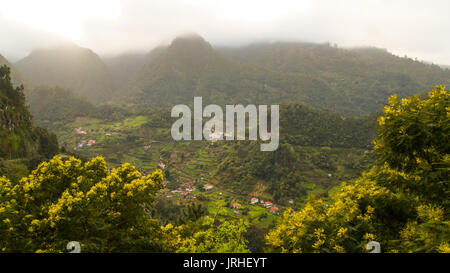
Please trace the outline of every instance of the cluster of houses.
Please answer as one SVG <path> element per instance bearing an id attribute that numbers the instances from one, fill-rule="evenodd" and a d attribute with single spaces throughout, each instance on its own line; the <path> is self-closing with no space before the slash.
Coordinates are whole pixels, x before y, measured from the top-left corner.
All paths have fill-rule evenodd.
<path id="1" fill-rule="evenodd" d="M 203 187 L 204 190 L 207 191 L 212 189 L 215 187 L 211 184 L 205 184 Z"/>
<path id="2" fill-rule="evenodd" d="M 196 189 L 196 188 L 193 184 L 189 183 L 185 183 L 181 185 L 180 188 L 171 191 L 171 194 L 167 195 L 168 198 L 170 198 L 174 195 L 172 194 L 180 194 L 180 195 L 190 199 L 196 199 L 196 197 L 190 193 Z M 210 190 L 214 188 L 215 187 L 211 184 L 205 184 L 203 187 L 204 190 Z M 165 165 L 163 166 L 159 165 L 161 168 L 165 167 Z"/>
<path id="3" fill-rule="evenodd" d="M 237 203 L 233 203 L 232 206 L 233 210 L 234 208 L 234 213 L 236 214 L 240 214 L 240 213 L 239 209 L 241 208 L 241 204 Z"/>
<path id="4" fill-rule="evenodd" d="M 265 208 L 274 215 L 279 215 L 280 208 L 271 202 L 262 200 L 256 197 L 252 197 L 250 200 L 250 205 L 259 205 Z M 173 196 L 172 194 L 179 194 L 187 198 L 191 198 L 195 199 L 195 197 L 190 193 L 196 189 L 196 188 L 193 184 L 189 183 L 184 183 L 177 190 L 172 190 L 170 195 L 166 196 L 169 198 Z M 235 214 L 241 214 L 242 205 L 236 202 L 231 205 L 232 209 Z M 203 186 L 204 191 L 212 190 L 215 187 L 211 184 L 208 183 Z M 294 203 L 294 201 L 290 199 L 289 203 Z M 222 195 L 221 191 L 218 195 Z M 162 167 L 164 166 L 159 166 Z"/>
<path id="5" fill-rule="evenodd" d="M 149 150 L 151 147 L 151 145 L 146 145 L 142 148 L 146 151 Z"/>
<path id="6" fill-rule="evenodd" d="M 87 133 L 84 129 L 83 131 L 82 128 L 76 128 L 74 129 L 77 135 L 87 135 Z"/>
<path id="7" fill-rule="evenodd" d="M 158 165 L 158 167 L 160 167 L 163 171 L 166 167 L 166 163 L 165 165 L 161 160 Z"/>
<path id="8" fill-rule="evenodd" d="M 250 201 L 250 204 L 253 205 L 260 205 L 269 210 L 269 212 L 275 215 L 279 215 L 279 207 L 275 206 L 272 202 L 268 201 L 260 200 L 260 199 L 256 197 L 252 197 Z M 237 203 L 233 203 L 232 205 L 235 214 L 240 214 L 239 209 L 241 206 L 241 204 Z"/>
<path id="9" fill-rule="evenodd" d="M 96 140 L 91 139 L 89 140 L 86 141 L 86 140 L 81 141 L 77 146 L 77 148 L 90 147 L 95 144 L 96 144 Z"/>
<path id="10" fill-rule="evenodd" d="M 80 127 L 81 128 L 74 128 L 75 131 L 77 135 L 84 136 L 82 135 L 87 135 L 88 133 L 88 131 L 84 130 Z M 116 127 L 112 129 L 112 132 L 120 132 L 120 129 Z M 105 135 L 105 136 L 109 136 L 107 137 L 114 135 L 110 132 L 106 132 Z M 91 132 L 93 132 L 96 130 L 92 129 L 91 128 Z"/>
<path id="11" fill-rule="evenodd" d="M 91 139 L 87 140 L 83 140 L 79 143 L 77 144 L 75 149 L 80 148 L 86 147 L 90 147 L 95 144 L 96 144 L 96 140 L 94 139 Z M 88 135 L 89 130 L 84 130 L 80 127 L 81 128 L 74 128 L 75 133 L 79 136 L 84 136 Z M 111 132 L 107 132 L 106 131 L 105 136 L 110 137 L 113 135 Z M 120 129 L 118 128 L 113 128 L 112 131 L 115 132 L 120 132 Z M 95 132 L 94 128 L 89 131 L 92 132 L 90 133 Z"/>
<path id="12" fill-rule="evenodd" d="M 189 183 L 184 183 L 180 188 L 171 191 L 172 194 L 176 194 L 178 193 L 183 196 L 190 198 L 194 198 L 195 200 L 195 196 L 190 195 L 191 192 L 197 188 L 193 185 Z"/>
<path id="13" fill-rule="evenodd" d="M 115 127 L 111 130 L 112 132 L 106 132 L 105 135 L 105 136 L 110 137 L 114 134 L 112 133 L 113 131 L 114 133 L 118 133 L 121 132 L 120 128 Z"/>

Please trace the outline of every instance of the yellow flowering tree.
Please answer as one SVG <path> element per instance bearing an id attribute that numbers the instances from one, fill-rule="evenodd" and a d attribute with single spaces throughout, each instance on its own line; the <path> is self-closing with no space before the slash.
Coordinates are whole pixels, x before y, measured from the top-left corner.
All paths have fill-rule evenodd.
<path id="1" fill-rule="evenodd" d="M 378 118 L 379 125 L 378 136 L 375 140 L 375 150 L 380 156 L 380 161 L 385 163 L 394 170 L 416 176 L 416 179 L 407 180 L 397 184 L 390 184 L 385 186 L 403 191 L 407 190 L 427 202 L 448 206 L 450 201 L 448 197 L 450 193 L 449 179 L 450 173 L 450 92 L 442 86 L 438 86 L 425 96 L 417 95 L 399 100 L 395 95 L 390 98 L 384 109 L 384 115 Z"/>
<path id="2" fill-rule="evenodd" d="M 129 163 L 108 171 L 104 158 L 98 157 L 86 163 L 72 157 L 63 161 L 60 157 L 55 157 L 48 162 L 41 163 L 28 177 L 24 177 L 15 185 L 5 178 L 0 178 L 0 248 L 2 252 L 66 252 L 66 246 L 69 241 L 79 241 L 83 252 L 119 252 L 164 251 L 165 245 L 158 238 L 162 231 L 157 221 L 148 217 L 148 212 L 157 191 L 162 188 L 163 174 L 158 170 L 147 176 L 143 176 Z"/>
<path id="3" fill-rule="evenodd" d="M 328 206 L 323 200 L 310 200 L 303 209 L 297 212 L 287 211 L 275 228 L 266 235 L 267 250 L 277 252 L 365 252 L 367 242 L 373 240 L 380 242 L 383 251 L 400 252 L 450 252 L 449 202 L 450 192 L 449 180 L 450 174 L 450 94 L 444 87 L 438 86 L 426 95 L 419 95 L 399 100 L 395 95 L 391 97 L 384 110 L 384 115 L 378 119 L 379 127 L 374 149 L 379 153 L 379 164 L 352 184 L 342 186 L 341 192 L 335 196 L 334 202 Z"/>
<path id="4" fill-rule="evenodd" d="M 243 220 L 238 221 L 234 220 L 220 222 L 208 216 L 206 216 L 194 221 L 189 221 L 181 226 L 174 226 L 171 224 L 162 227 L 167 243 L 172 247 L 171 251 L 183 253 L 246 253 L 250 252 L 247 246 L 248 241 L 244 238 L 249 224 Z"/>
<path id="5" fill-rule="evenodd" d="M 268 233 L 266 237 L 268 246 L 267 250 L 271 252 L 365 252 L 367 243 L 373 240 L 379 241 L 383 245 L 387 245 L 389 240 L 396 237 L 402 226 L 401 219 L 407 215 L 411 215 L 413 211 L 407 200 L 401 194 L 395 194 L 384 187 L 379 186 L 371 178 L 373 170 L 350 185 L 344 185 L 332 204 L 329 205 L 322 200 L 310 199 L 300 211 L 294 212 L 289 210 L 285 212 L 281 220 L 275 228 Z M 392 219 L 388 223 L 386 219 Z"/>

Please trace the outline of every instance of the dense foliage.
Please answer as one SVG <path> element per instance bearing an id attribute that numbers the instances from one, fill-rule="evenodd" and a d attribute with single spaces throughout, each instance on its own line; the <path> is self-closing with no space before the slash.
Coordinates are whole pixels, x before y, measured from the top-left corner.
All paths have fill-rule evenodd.
<path id="1" fill-rule="evenodd" d="M 6 179 L 1 180 L 2 240 L 2 250 L 10 252 L 35 251 L 43 251 L 48 252 L 63 251 L 68 240 L 82 241 L 82 247 L 87 251 L 103 252 L 108 251 L 155 251 L 161 248 L 154 239 L 159 228 L 153 220 L 146 218 L 145 209 L 151 202 L 155 192 L 162 187 L 162 175 L 159 171 L 143 178 L 132 166 L 126 164 L 109 172 L 103 159 L 99 158 L 94 159 L 84 164 L 74 158 L 64 161 L 56 157 L 48 162 L 42 163 L 37 169 L 14 186 Z"/>
<path id="2" fill-rule="evenodd" d="M 368 148 L 372 145 L 370 143 L 373 138 L 375 130 L 376 118 L 374 114 L 368 116 L 360 117 L 344 116 L 324 110 L 318 110 L 299 103 L 286 103 L 280 105 L 280 133 L 281 143 L 284 142 L 297 145 L 306 146 L 344 148 Z"/>
<path id="3" fill-rule="evenodd" d="M 244 235 L 247 226 L 244 222 L 238 223 L 228 222 L 220 224 L 208 217 L 186 217 L 181 225 L 175 226 L 171 224 L 162 227 L 157 220 L 151 217 L 153 201 L 157 193 L 163 186 L 163 176 L 161 171 L 157 170 L 150 175 L 144 176 L 128 163 L 109 171 L 103 158 L 95 158 L 83 164 L 81 161 L 72 157 L 66 160 L 57 157 L 41 164 L 32 173 L 15 184 L 4 178 L 0 178 L 0 252 L 65 252 L 66 244 L 70 241 L 79 241 L 84 252 L 240 252 L 247 251 Z"/>
<path id="4" fill-rule="evenodd" d="M 28 158 L 41 156 L 45 158 L 51 158 L 58 150 L 58 148 L 55 135 L 47 132 L 45 129 L 37 128 L 32 124 L 32 117 L 25 103 L 25 97 L 23 93 L 23 86 L 13 87 L 10 75 L 10 68 L 6 65 L 0 67 L 0 137 L 1 141 L 0 148 L 0 158 L 5 158 L 12 159 L 24 157 Z"/>
<path id="5" fill-rule="evenodd" d="M 438 66 L 417 61 L 407 57 L 398 57 L 383 49 L 367 47 L 363 48 L 344 49 L 331 44 L 294 43 L 279 42 L 270 44 L 255 44 L 241 48 L 223 49 L 222 52 L 237 62 L 266 69 L 265 83 L 277 90 L 288 90 L 293 96 L 288 100 L 297 102 L 299 100 L 315 107 L 330 109 L 336 112 L 358 115 L 378 111 L 380 105 L 386 102 L 387 97 L 395 93 L 402 97 L 413 95 L 433 87 L 439 84 L 449 85 L 450 71 L 443 70 Z M 307 79 L 314 83 L 312 89 L 308 89 L 308 83 Z"/>
<path id="6" fill-rule="evenodd" d="M 237 103 L 244 104 L 278 104 L 284 102 L 301 102 L 317 108 L 328 109 L 342 114 L 359 115 L 378 111 L 381 104 L 385 103 L 388 96 L 396 93 L 401 97 L 415 94 L 439 84 L 449 84 L 450 72 L 434 65 L 425 64 L 408 58 L 397 57 L 384 50 L 373 48 L 351 49 L 341 49 L 327 44 L 287 43 L 262 44 L 230 49 L 215 49 L 200 36 L 176 38 L 169 47 L 158 48 L 155 53 L 144 57 L 144 64 L 138 69 L 135 77 L 124 90 L 124 94 L 113 99 L 117 104 L 136 105 L 142 108 L 160 106 L 172 107 L 177 104 L 192 104 L 193 96 L 202 96 L 204 104 L 216 104 L 221 105 Z"/>
<path id="7" fill-rule="evenodd" d="M 78 117 L 89 117 L 101 119 L 107 121 L 124 119 L 128 114 L 128 111 L 122 108 L 112 105 L 105 104 L 96 106 L 91 103 L 86 99 L 75 94 L 70 90 L 59 87 L 52 87 L 45 85 L 41 85 L 25 91 L 26 98 L 27 102 L 30 106 L 30 110 L 33 115 L 35 121 L 38 125 L 51 130 L 57 130 L 66 124 L 73 121 Z"/>
<path id="8" fill-rule="evenodd" d="M 338 170 L 343 168 L 353 172 L 354 176 L 339 176 L 340 181 L 356 178 L 363 170 L 367 170 L 374 161 L 369 151 L 374 133 L 376 120 L 375 116 L 359 117 L 345 117 L 323 110 L 313 109 L 303 104 L 289 103 L 280 105 L 280 147 L 272 153 L 260 152 L 260 143 L 250 142 L 238 142 L 228 151 L 221 153 L 220 158 L 220 163 L 216 177 L 222 183 L 235 191 L 242 191 L 249 193 L 266 188 L 265 192 L 271 195 L 276 202 L 292 198 L 304 198 L 308 193 L 307 184 L 320 175 L 311 174 L 312 171 L 326 173 L 321 176 L 326 177 L 328 173 L 333 174 L 336 178 Z M 323 183 L 325 187 L 330 189 L 334 184 L 325 179 Z"/>
<path id="9" fill-rule="evenodd" d="M 329 205 L 321 200 L 310 200 L 302 210 L 293 213 L 287 211 L 277 226 L 267 236 L 268 250 L 279 252 L 364 252 L 366 243 L 373 240 L 379 241 L 384 252 L 450 252 L 449 194 L 450 163 L 449 159 L 450 95 L 441 85 L 424 97 L 414 96 L 400 101 L 393 95 L 384 109 L 384 115 L 379 118 L 379 128 L 375 149 L 380 154 L 380 163 L 354 183 L 343 185 L 341 190 L 335 197 L 335 201 Z"/>

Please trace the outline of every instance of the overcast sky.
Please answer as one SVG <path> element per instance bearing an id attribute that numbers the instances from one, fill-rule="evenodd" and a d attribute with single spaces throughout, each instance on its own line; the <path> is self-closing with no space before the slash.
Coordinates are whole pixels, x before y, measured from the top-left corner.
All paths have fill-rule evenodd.
<path id="1" fill-rule="evenodd" d="M 50 47 L 66 41 L 72 41 L 83 47 L 89 47 L 101 55 L 118 53 L 128 51 L 147 51 L 162 43 L 167 43 L 178 35 L 189 32 L 198 33 L 213 45 L 243 45 L 256 41 L 290 41 L 327 42 L 336 43 L 340 46 L 364 46 L 368 45 L 387 48 L 390 52 L 440 64 L 450 64 L 450 0 L 444 0 L 279 0 L 272 1 L 264 0 L 96 0 L 0 0 L 0 53 L 12 61 L 16 60 L 28 54 L 31 50 L 42 47 Z"/>

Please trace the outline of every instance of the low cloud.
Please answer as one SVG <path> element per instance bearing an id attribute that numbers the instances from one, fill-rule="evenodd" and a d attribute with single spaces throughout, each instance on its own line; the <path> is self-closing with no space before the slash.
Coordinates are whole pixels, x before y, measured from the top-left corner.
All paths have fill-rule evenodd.
<path id="1" fill-rule="evenodd" d="M 66 34 L 63 27 L 56 32 L 50 26 L 40 28 L 11 16 L 11 10 L 7 4 L 13 1 L 0 0 L 0 53 L 13 60 L 22 57 L 35 48 L 51 46 L 66 40 L 71 40 L 82 46 L 91 48 L 100 54 L 115 54 L 126 51 L 147 51 L 162 43 L 167 43 L 177 35 L 187 32 L 196 32 L 214 45 L 238 46 L 257 41 L 271 41 L 275 40 L 321 42 L 332 42 L 345 47 L 370 45 L 385 48 L 394 53 L 441 64 L 450 64 L 450 37 L 448 33 L 450 26 L 450 1 L 446 0 L 373 0 L 369 1 L 355 0 L 299 0 L 295 1 L 279 0 L 275 1 L 257 0 L 200 0 L 196 1 L 180 0 L 158 0 L 150 1 L 124 0 L 119 2 L 103 1 L 96 5 L 89 5 L 92 1 L 85 2 L 68 0 L 72 5 L 85 5 L 74 13 L 60 5 L 53 6 L 50 0 L 44 1 L 45 18 L 33 17 L 36 21 L 44 19 L 55 24 L 64 23 L 69 29 Z M 21 2 L 22 7 L 25 11 L 28 0 L 16 0 Z M 86 8 L 91 12 L 87 15 L 81 14 Z M 60 14 L 55 19 L 51 21 L 52 14 Z M 38 7 L 34 12 L 39 15 L 40 11 Z M 68 16 L 61 16 L 65 12 L 69 12 Z M 75 35 L 67 35 L 71 30 Z M 117 14 L 117 4 L 120 10 Z M 79 26 L 80 33 L 76 32 Z"/>

